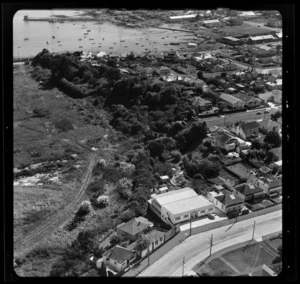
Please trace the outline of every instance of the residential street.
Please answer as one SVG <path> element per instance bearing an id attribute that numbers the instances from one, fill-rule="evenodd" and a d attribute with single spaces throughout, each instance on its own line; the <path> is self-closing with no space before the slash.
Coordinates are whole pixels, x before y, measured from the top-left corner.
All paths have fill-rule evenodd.
<path id="1" fill-rule="evenodd" d="M 236 223 L 232 225 L 222 227 L 189 237 L 180 244 L 172 249 L 152 265 L 146 269 L 136 277 L 155 276 L 173 276 L 182 277 L 182 272 L 183 258 L 185 258 L 184 269 L 184 275 L 190 275 L 195 273 L 191 269 L 201 261 L 209 256 L 209 241 L 212 233 L 213 235 L 213 241 L 212 254 L 227 247 L 243 242 L 250 241 L 252 237 L 254 221 L 256 221 L 254 238 L 259 241 L 263 235 L 279 232 L 282 230 L 282 211 L 280 210 L 274 212 Z"/>
<path id="2" fill-rule="evenodd" d="M 206 122 L 208 127 L 230 125 L 238 121 L 253 120 L 257 120 L 265 118 L 270 118 L 271 114 L 277 112 L 279 109 L 281 112 L 281 106 L 277 108 L 272 108 L 268 109 L 269 113 L 264 114 L 265 109 L 260 109 L 252 110 L 245 112 L 234 113 L 225 115 L 222 117 L 217 116 L 200 119 L 205 121 Z M 257 112 L 262 112 L 258 116 Z"/>

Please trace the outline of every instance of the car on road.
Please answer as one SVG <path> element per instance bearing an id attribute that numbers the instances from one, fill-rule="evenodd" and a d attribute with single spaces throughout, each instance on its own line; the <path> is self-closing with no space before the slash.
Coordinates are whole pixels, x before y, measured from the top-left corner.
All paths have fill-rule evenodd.
<path id="1" fill-rule="evenodd" d="M 258 112 L 255 114 L 260 115 L 262 114 L 262 112 Z"/>
<path id="2" fill-rule="evenodd" d="M 269 113 L 271 113 L 267 110 L 264 111 L 265 114 Z"/>

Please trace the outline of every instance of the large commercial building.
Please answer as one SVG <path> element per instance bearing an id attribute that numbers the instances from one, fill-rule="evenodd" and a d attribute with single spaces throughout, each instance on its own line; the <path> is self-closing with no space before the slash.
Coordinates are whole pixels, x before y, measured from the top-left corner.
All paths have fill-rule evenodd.
<path id="1" fill-rule="evenodd" d="M 223 24 L 217 19 L 213 19 L 215 20 L 207 20 L 203 21 L 203 24 L 204 26 L 209 28 L 214 27 L 220 26 Z"/>
<path id="2" fill-rule="evenodd" d="M 186 15 L 176 16 L 171 16 L 170 19 L 171 21 L 175 21 L 188 20 L 195 19 L 197 15 L 198 14 L 190 14 Z"/>
<path id="3" fill-rule="evenodd" d="M 161 194 L 155 194 L 151 195 L 151 199 L 149 201 L 151 209 L 165 222 L 172 225 L 180 223 L 187 220 L 203 216 L 214 212 L 214 204 L 204 197 L 198 195 L 192 188 L 187 187 L 179 190 L 176 190 Z"/>

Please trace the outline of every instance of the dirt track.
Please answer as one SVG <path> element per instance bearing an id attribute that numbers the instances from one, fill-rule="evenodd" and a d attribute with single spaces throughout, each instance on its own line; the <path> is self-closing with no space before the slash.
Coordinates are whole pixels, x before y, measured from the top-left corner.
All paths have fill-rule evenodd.
<path id="1" fill-rule="evenodd" d="M 81 187 L 79 191 L 73 201 L 65 208 L 61 211 L 56 214 L 52 219 L 41 227 L 39 227 L 34 230 L 28 235 L 20 241 L 15 242 L 14 247 L 14 258 L 19 257 L 23 255 L 35 246 L 46 237 L 51 235 L 54 231 L 69 220 L 72 212 L 81 202 L 85 191 L 89 183 L 92 171 L 96 161 L 96 153 L 89 153 L 89 165 L 84 179 Z"/>

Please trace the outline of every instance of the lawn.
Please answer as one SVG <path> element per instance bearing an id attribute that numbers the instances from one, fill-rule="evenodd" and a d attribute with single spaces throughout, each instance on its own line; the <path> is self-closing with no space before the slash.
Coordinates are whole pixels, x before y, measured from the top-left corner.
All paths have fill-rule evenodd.
<path id="1" fill-rule="evenodd" d="M 205 277 L 207 275 L 214 276 L 230 276 L 234 274 L 235 272 L 224 262 L 221 259 L 217 258 L 215 259 L 214 259 L 207 264 L 200 267 L 197 271 L 201 276 L 202 273 Z"/>

